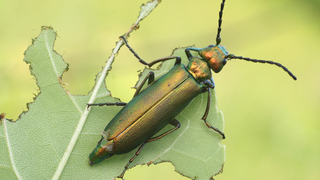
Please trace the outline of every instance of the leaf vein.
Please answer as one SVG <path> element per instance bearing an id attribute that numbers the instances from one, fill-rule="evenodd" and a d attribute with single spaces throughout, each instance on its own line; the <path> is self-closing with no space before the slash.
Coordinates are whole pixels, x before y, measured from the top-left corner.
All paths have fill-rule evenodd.
<path id="1" fill-rule="evenodd" d="M 18 179 L 22 179 L 19 173 L 18 172 L 17 168 L 14 161 L 12 151 L 10 142 L 9 137 L 9 135 L 7 129 L 6 123 L 6 119 L 3 120 L 4 124 L 4 128 L 5 134 L 7 145 L 8 150 L 9 154 L 9 156 L 12 166 L 14 172 L 17 178 Z"/>
<path id="2" fill-rule="evenodd" d="M 57 71 L 56 66 L 53 59 L 51 51 L 52 51 L 50 47 L 49 48 L 48 39 L 48 31 L 45 31 L 45 42 L 46 46 L 50 59 L 51 62 L 55 73 L 57 77 L 59 77 Z"/>

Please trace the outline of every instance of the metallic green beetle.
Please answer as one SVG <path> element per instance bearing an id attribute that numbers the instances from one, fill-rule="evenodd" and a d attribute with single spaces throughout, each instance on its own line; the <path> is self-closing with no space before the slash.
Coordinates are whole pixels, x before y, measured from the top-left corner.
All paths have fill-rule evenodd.
<path id="1" fill-rule="evenodd" d="M 88 104 L 88 106 L 98 105 L 119 106 L 124 106 L 105 128 L 102 137 L 97 146 L 89 156 L 91 165 L 98 163 L 105 159 L 110 157 L 115 154 L 123 154 L 131 151 L 140 145 L 137 151 L 125 167 L 119 178 L 123 178 L 125 172 L 130 164 L 140 152 L 143 146 L 147 143 L 161 138 L 180 128 L 180 123 L 175 118 L 195 97 L 204 92 L 208 92 L 208 98 L 206 110 L 202 118 L 207 127 L 220 134 L 223 139 L 225 138 L 224 133 L 209 124 L 206 120 L 209 111 L 210 103 L 210 89 L 214 89 L 214 84 L 211 73 L 211 68 L 215 73 L 219 73 L 228 60 L 233 59 L 240 59 L 255 62 L 273 64 L 284 69 L 296 81 L 296 77 L 286 68 L 280 64 L 272 61 L 257 60 L 229 54 L 223 46 L 219 45 L 221 41 L 220 34 L 221 30 L 222 16 L 225 0 L 223 0 L 221 4 L 219 15 L 219 26 L 216 41 L 216 45 L 211 45 L 203 49 L 191 47 L 184 50 L 190 62 L 186 66 L 181 63 L 181 58 L 177 56 L 165 57 L 148 63 L 141 59 L 138 55 L 128 44 L 125 38 L 121 36 L 129 50 L 138 58 L 141 63 L 150 67 L 157 63 L 168 60 L 175 59 L 175 65 L 169 72 L 155 81 L 153 72 L 149 73 L 137 89 L 133 98 L 128 104 L 120 102 L 112 103 Z M 168 124 L 172 124 L 174 128 L 158 136 L 153 136 Z M 190 51 L 197 51 L 200 57 L 194 57 Z M 148 87 L 141 91 L 142 86 L 148 81 Z"/>

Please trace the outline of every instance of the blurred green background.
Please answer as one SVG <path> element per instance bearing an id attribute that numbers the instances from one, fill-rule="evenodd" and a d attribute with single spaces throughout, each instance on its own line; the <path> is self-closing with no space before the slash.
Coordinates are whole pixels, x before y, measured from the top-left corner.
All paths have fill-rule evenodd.
<path id="1" fill-rule="evenodd" d="M 227 0 L 223 18 L 222 35 L 222 43 L 230 53 L 246 57 L 276 61 L 282 63 L 298 77 L 297 81 L 292 80 L 287 74 L 277 67 L 234 60 L 230 61 L 220 73 L 213 75 L 216 85 L 218 107 L 224 112 L 226 139 L 221 142 L 227 146 L 227 155 L 223 173 L 214 178 L 221 180 L 248 179 L 304 179 L 311 180 L 320 178 L 320 79 L 320 63 L 319 59 L 320 45 L 320 0 Z M 140 10 L 140 6 L 145 0 L 124 0 L 72 1 L 58 0 L 54 1 L 40 0 L 28 1 L 0 0 L 0 69 L 1 73 L 0 84 L 0 112 L 5 112 L 8 118 L 17 119 L 21 112 L 27 110 L 26 103 L 33 101 L 34 94 L 38 93 L 34 77 L 30 75 L 29 67 L 23 60 L 23 53 L 31 43 L 31 39 L 37 37 L 43 25 L 52 26 L 58 34 L 54 49 L 69 63 L 69 71 L 63 75 L 63 81 L 69 84 L 66 88 L 73 94 L 85 94 L 93 88 L 95 75 L 102 68 L 112 51 L 119 36 L 126 32 L 135 21 Z M 140 29 L 132 33 L 129 43 L 142 58 L 149 62 L 158 58 L 170 55 L 174 48 L 189 46 L 204 47 L 215 42 L 220 0 L 163 0 L 155 10 L 144 20 L 140 23 Z M 124 46 L 120 51 L 106 80 L 108 88 L 114 96 L 126 102 L 130 100 L 134 92 L 131 88 L 138 79 L 137 70 L 144 68 Z M 126 180 L 141 179 L 188 179 L 175 172 L 171 163 L 163 163 L 158 165 L 138 166 L 128 171 L 125 176 Z"/>

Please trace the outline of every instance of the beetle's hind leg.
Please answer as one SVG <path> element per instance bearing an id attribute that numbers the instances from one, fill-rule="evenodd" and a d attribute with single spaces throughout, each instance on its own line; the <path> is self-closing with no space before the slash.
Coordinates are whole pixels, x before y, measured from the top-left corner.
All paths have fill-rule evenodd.
<path id="1" fill-rule="evenodd" d="M 140 153 L 142 148 L 143 148 L 145 144 L 159 139 L 173 132 L 179 128 L 180 128 L 181 125 L 179 121 L 175 119 L 174 119 L 169 123 L 174 126 L 176 127 L 160 135 L 150 139 L 143 143 L 138 149 L 135 153 L 134 155 L 129 161 L 125 167 L 123 171 L 120 176 L 117 177 L 120 178 L 124 180 L 123 177 L 125 173 L 129 166 L 133 161 Z"/>
<path id="2" fill-rule="evenodd" d="M 179 121 L 175 119 L 173 119 L 169 124 L 173 125 L 174 126 L 176 127 L 160 135 L 150 139 L 146 141 L 146 143 L 154 141 L 159 139 L 173 132 L 179 128 L 180 128 L 181 125 Z"/>
<path id="3" fill-rule="evenodd" d="M 219 128 L 213 127 L 210 123 L 209 124 L 206 120 L 207 117 L 209 112 L 211 100 L 211 93 L 210 88 L 205 87 L 207 88 L 204 89 L 208 92 L 208 97 L 206 109 L 204 114 L 202 118 L 202 121 L 203 119 L 207 127 L 212 129 L 216 132 L 220 134 L 222 137 L 222 139 L 225 139 L 225 134 L 218 129 Z"/>

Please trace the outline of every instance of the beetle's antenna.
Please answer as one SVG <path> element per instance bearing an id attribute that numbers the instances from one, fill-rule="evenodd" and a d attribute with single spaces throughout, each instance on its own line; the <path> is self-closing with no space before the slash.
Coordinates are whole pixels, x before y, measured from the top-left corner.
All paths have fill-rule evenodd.
<path id="1" fill-rule="evenodd" d="M 224 6 L 225 0 L 222 0 L 222 1 L 219 13 L 218 26 L 218 30 L 216 40 L 216 45 L 219 45 L 221 41 L 220 33 L 221 31 L 222 18 Z"/>
<path id="2" fill-rule="evenodd" d="M 279 63 L 271 61 L 263 60 L 252 59 L 240 56 L 236 56 L 232 54 L 230 54 L 225 58 L 230 59 L 237 59 L 244 60 L 257 63 L 263 63 L 272 64 L 282 68 L 285 71 L 295 80 L 297 80 L 296 76 L 293 75 L 286 67 Z"/>

